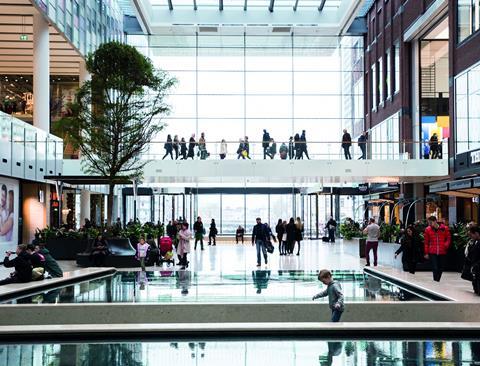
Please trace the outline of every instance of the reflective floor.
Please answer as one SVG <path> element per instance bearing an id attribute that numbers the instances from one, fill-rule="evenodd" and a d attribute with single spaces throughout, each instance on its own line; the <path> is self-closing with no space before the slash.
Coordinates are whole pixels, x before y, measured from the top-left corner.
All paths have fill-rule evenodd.
<path id="1" fill-rule="evenodd" d="M 83 282 L 47 292 L 21 298 L 7 302 L 11 304 L 18 303 L 81 303 L 104 302 L 232 302 L 279 302 L 308 301 L 324 287 L 318 280 L 316 271 L 257 270 L 246 272 L 219 273 L 164 270 L 148 272 L 120 272 L 108 277 Z M 333 275 L 342 285 L 346 302 L 363 301 L 422 301 L 429 300 L 392 284 L 360 272 L 352 271 L 334 271 Z M 326 302 L 326 298 L 318 300 Z"/>
<path id="2" fill-rule="evenodd" d="M 480 342 L 460 341 L 348 341 L 300 340 L 269 340 L 267 341 L 192 341 L 168 342 L 100 343 L 17 345 L 0 345 L 0 364 L 11 366 L 61 366 L 76 365 L 88 366 L 109 365 L 129 366 L 170 365 L 180 366 L 187 365 L 226 365 L 230 366 L 245 365 L 251 366 L 260 365 L 290 366 L 311 365 L 399 365 L 418 366 L 476 365 L 480 364 Z"/>

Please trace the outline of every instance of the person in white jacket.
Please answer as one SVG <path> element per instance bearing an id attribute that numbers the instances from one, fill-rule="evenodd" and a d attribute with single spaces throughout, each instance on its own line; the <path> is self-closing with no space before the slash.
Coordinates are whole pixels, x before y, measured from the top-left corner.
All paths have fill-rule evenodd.
<path id="1" fill-rule="evenodd" d="M 225 140 L 226 139 L 222 139 L 220 147 L 220 156 L 221 160 L 225 159 L 227 155 L 227 144 Z"/>

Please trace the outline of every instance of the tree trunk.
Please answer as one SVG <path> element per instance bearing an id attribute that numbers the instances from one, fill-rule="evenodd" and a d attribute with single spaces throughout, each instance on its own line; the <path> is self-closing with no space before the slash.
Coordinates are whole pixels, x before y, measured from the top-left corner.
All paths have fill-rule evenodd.
<path id="1" fill-rule="evenodd" d="M 110 183 L 109 186 L 109 190 L 107 208 L 107 221 L 108 225 L 112 225 L 113 223 L 113 210 L 114 196 L 114 192 L 115 184 Z"/>

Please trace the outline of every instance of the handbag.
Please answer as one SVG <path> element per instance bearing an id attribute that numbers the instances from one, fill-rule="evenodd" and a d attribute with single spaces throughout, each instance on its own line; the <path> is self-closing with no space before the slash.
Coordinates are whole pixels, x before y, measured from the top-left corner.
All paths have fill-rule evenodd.
<path id="1" fill-rule="evenodd" d="M 266 241 L 266 244 L 265 244 L 267 252 L 271 254 L 274 252 L 274 247 L 272 243 L 270 242 L 272 241 Z"/>

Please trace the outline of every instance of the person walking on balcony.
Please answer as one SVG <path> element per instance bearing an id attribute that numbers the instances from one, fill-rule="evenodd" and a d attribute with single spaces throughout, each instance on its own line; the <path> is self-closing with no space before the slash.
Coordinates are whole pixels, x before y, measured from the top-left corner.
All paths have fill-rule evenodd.
<path id="1" fill-rule="evenodd" d="M 294 145 L 295 155 L 295 159 L 299 160 L 301 158 L 302 152 L 302 148 L 299 135 L 297 132 L 294 137 Z"/>
<path id="2" fill-rule="evenodd" d="M 303 155 L 304 153 L 306 157 L 309 161 L 310 159 L 308 153 L 306 138 L 306 131 L 302 129 L 302 133 L 300 137 L 301 149 L 302 150 L 301 159 L 303 159 Z"/>
<path id="3" fill-rule="evenodd" d="M 375 222 L 375 218 L 370 218 L 369 225 L 362 232 L 367 235 L 366 245 L 365 252 L 366 262 L 366 266 L 370 266 L 370 258 L 369 254 L 371 249 L 373 249 L 374 262 L 374 266 L 377 266 L 377 259 L 378 241 L 380 234 L 380 227 Z"/>
<path id="4" fill-rule="evenodd" d="M 294 159 L 295 155 L 295 150 L 293 136 L 290 136 L 289 140 L 288 149 L 288 156 L 290 160 Z"/>
<path id="5" fill-rule="evenodd" d="M 431 153 L 431 159 L 438 159 L 439 157 L 439 142 L 438 137 L 436 133 L 433 133 L 432 137 L 431 137 L 429 142 Z"/>
<path id="6" fill-rule="evenodd" d="M 181 160 L 186 160 L 187 158 L 187 144 L 185 140 L 186 139 L 182 137 L 180 143 L 180 150 Z"/>
<path id="7" fill-rule="evenodd" d="M 282 143 L 279 149 L 279 152 L 281 160 L 286 160 L 288 156 L 288 148 L 286 144 L 284 143 Z"/>
<path id="8" fill-rule="evenodd" d="M 270 136 L 268 132 L 264 128 L 263 133 L 262 141 L 263 153 L 263 159 L 265 160 L 269 152 Z"/>
<path id="9" fill-rule="evenodd" d="M 244 146 L 245 156 L 247 159 L 251 159 L 249 155 L 249 143 L 248 136 L 245 136 L 244 142 Z"/>
<path id="10" fill-rule="evenodd" d="M 227 144 L 225 140 L 226 139 L 222 139 L 221 141 L 220 148 L 220 159 L 223 160 L 226 158 L 227 154 Z"/>
<path id="11" fill-rule="evenodd" d="M 365 131 L 360 135 L 360 136 L 358 139 L 358 144 L 362 154 L 359 158 L 359 160 L 365 160 L 366 158 L 366 149 L 367 135 Z"/>
<path id="12" fill-rule="evenodd" d="M 195 149 L 196 143 L 195 138 L 195 134 L 192 134 L 191 138 L 189 140 L 188 150 L 187 159 L 190 158 L 194 159 L 195 155 Z"/>
<path id="13" fill-rule="evenodd" d="M 350 146 L 351 148 L 352 142 L 351 136 L 347 131 L 347 129 L 344 129 L 343 132 L 342 143 L 342 147 L 344 151 L 345 158 L 346 160 L 350 160 L 352 159 L 350 151 Z"/>
<path id="14" fill-rule="evenodd" d="M 273 138 L 270 138 L 270 141 L 271 145 L 269 146 L 267 155 L 272 159 L 274 159 L 275 154 L 276 156 L 277 150 L 276 143 Z"/>
<path id="15" fill-rule="evenodd" d="M 428 226 L 425 230 L 424 235 L 424 254 L 425 258 L 430 260 L 432 267 L 434 281 L 439 282 L 442 275 L 445 262 L 445 257 L 452 241 L 448 227 L 442 223 L 439 224 L 435 216 L 428 217 Z"/>
<path id="16" fill-rule="evenodd" d="M 207 153 L 206 145 L 205 134 L 206 133 L 202 132 L 200 137 L 198 145 L 199 147 L 199 152 L 200 158 L 201 160 L 205 160 L 209 155 L 208 151 Z"/>
<path id="17" fill-rule="evenodd" d="M 194 246 L 194 250 L 196 250 L 197 244 L 199 240 L 202 252 L 204 250 L 203 241 L 203 235 L 204 237 L 206 231 L 205 230 L 203 223 L 200 216 L 199 216 L 194 224 L 193 228 L 194 232 L 195 240 Z"/>
<path id="18" fill-rule="evenodd" d="M 167 139 L 167 140 L 164 145 L 164 150 L 165 148 L 166 152 L 162 159 L 163 161 L 169 154 L 172 160 L 173 160 L 173 153 L 172 155 L 173 150 L 173 146 L 172 139 L 170 134 L 168 134 Z"/>
<path id="19" fill-rule="evenodd" d="M 423 159 L 429 159 L 430 157 L 430 143 L 428 139 L 426 139 L 423 145 Z"/>

